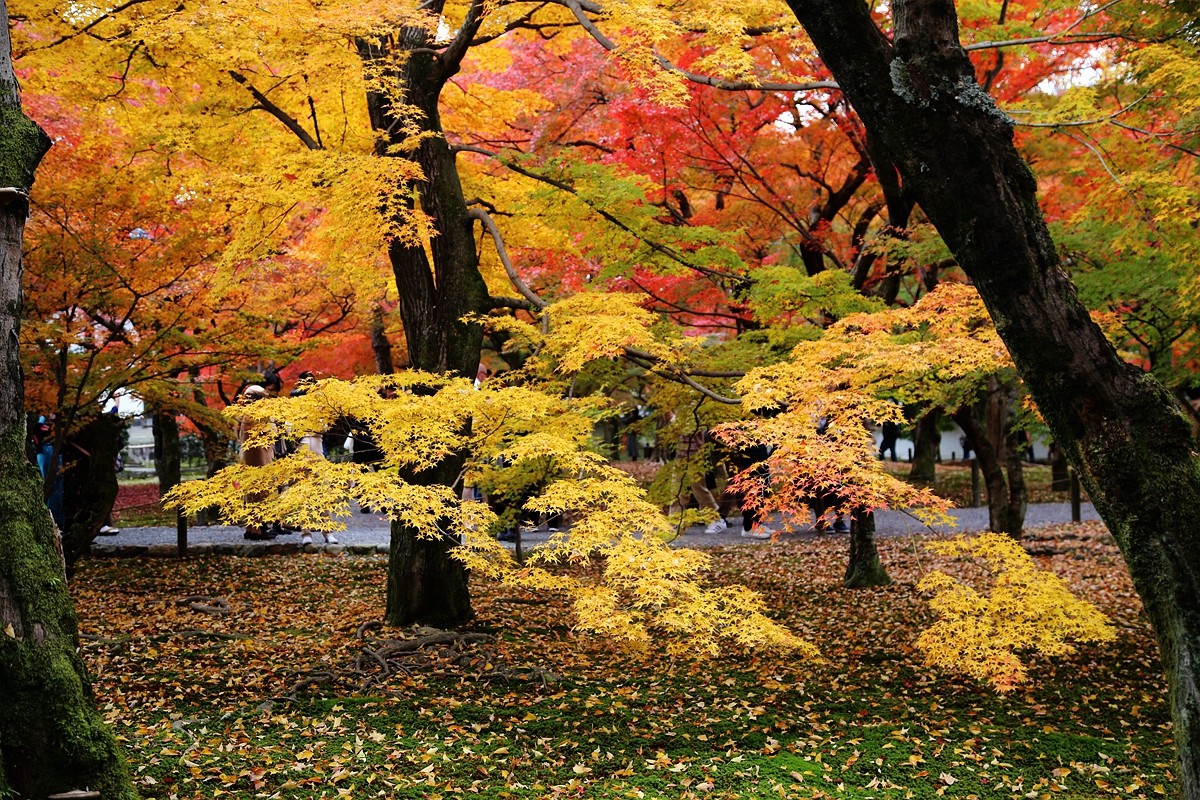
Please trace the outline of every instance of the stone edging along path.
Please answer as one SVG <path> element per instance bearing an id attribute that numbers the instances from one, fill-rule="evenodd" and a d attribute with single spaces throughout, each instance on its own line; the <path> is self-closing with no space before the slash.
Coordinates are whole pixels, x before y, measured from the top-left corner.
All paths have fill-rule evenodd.
<path id="1" fill-rule="evenodd" d="M 189 544 L 186 555 L 190 557 L 212 555 L 218 556 L 257 557 L 272 555 L 288 555 L 300 553 L 320 553 L 330 556 L 388 554 L 389 544 L 316 544 L 302 545 L 297 542 L 267 543 L 249 541 L 244 544 L 226 542 Z M 178 557 L 179 553 L 177 543 L 138 544 L 93 544 L 90 553 L 94 557 Z"/>

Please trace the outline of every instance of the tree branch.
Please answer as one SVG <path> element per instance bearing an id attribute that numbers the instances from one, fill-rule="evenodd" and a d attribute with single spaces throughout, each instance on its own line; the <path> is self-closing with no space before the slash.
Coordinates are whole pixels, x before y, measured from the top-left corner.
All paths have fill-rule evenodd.
<path id="1" fill-rule="evenodd" d="M 252 84 L 245 76 L 234 70 L 227 70 L 232 79 L 247 90 L 263 110 L 272 115 L 297 137 L 310 150 L 324 150 L 321 144 L 316 140 L 294 119 L 268 98 Z"/>
<path id="2" fill-rule="evenodd" d="M 721 403 L 731 405 L 741 405 L 741 398 L 732 398 L 719 394 L 697 382 L 686 372 L 680 369 L 665 366 L 652 354 L 632 347 L 624 347 L 623 349 L 627 357 L 644 367 L 670 380 L 687 385 L 707 397 Z"/>
<path id="3" fill-rule="evenodd" d="M 499 309 L 504 308 L 516 310 L 534 311 L 538 308 L 531 302 L 524 298 L 500 297 L 490 297 L 488 303 L 492 309 Z"/>
<path id="4" fill-rule="evenodd" d="M 540 310 L 546 307 L 547 303 L 522 280 L 515 269 L 508 255 L 504 242 L 497 226 L 487 211 L 479 208 L 468 209 L 468 217 L 479 220 L 487 231 L 492 236 L 500 260 L 510 281 L 520 294 L 535 307 Z"/>
<path id="5" fill-rule="evenodd" d="M 1014 121 L 1014 125 L 1019 127 L 1048 128 L 1081 127 L 1109 122 L 1131 110 L 1149 96 L 1149 92 L 1145 92 L 1142 96 L 1120 109 L 1107 115 L 1085 120 L 1039 123 L 1025 123 Z"/>
<path id="6" fill-rule="evenodd" d="M 840 88 L 835 81 L 789 82 L 772 82 L 732 81 L 690 72 L 673 64 L 655 51 L 653 58 L 665 71 L 677 74 L 689 81 L 723 90 L 734 91 L 744 91 L 749 90 L 791 92 L 811 91 L 821 89 L 836 90 Z M 576 0 L 552 0 L 569 9 L 583 28 L 601 47 L 610 52 L 617 50 L 619 46 L 606 36 L 587 15 L 583 4 Z M 599 5 L 589 4 L 589 10 L 600 11 Z"/>
<path id="7" fill-rule="evenodd" d="M 741 283 L 747 280 L 744 276 L 734 274 L 691 263 L 681 254 L 673 248 L 645 237 L 605 209 L 590 202 L 585 198 L 569 183 L 526 169 L 503 158 L 499 154 L 474 145 L 459 144 L 452 147 L 455 152 L 472 152 L 495 159 L 512 171 L 556 188 L 573 195 L 604 219 L 642 242 L 650 248 L 682 266 L 705 275 L 724 278 Z"/>
<path id="8" fill-rule="evenodd" d="M 457 72 L 463 58 L 472 44 L 472 39 L 478 31 L 482 21 L 484 0 L 472 0 L 465 17 L 464 21 L 457 34 L 442 54 L 440 58 L 443 66 L 443 74 L 447 79 Z"/>

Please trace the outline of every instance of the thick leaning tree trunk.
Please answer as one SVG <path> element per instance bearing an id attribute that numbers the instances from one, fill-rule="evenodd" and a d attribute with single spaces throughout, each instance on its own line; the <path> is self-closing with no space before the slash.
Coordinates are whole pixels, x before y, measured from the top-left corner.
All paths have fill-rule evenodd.
<path id="1" fill-rule="evenodd" d="M 51 143 L 43 132 L 23 115 L 12 65 L 6 2 L 0 0 L 0 795 L 36 798 L 87 786 L 113 799 L 136 798 L 117 744 L 94 707 L 84 667 L 78 656 L 77 620 L 66 587 L 63 562 L 53 525 L 44 502 L 40 476 L 25 456 L 23 394 L 17 336 L 20 314 L 21 249 L 34 170 Z"/>
<path id="2" fill-rule="evenodd" d="M 357 46 L 365 63 L 383 67 L 402 93 L 406 104 L 417 112 L 414 121 L 426 135 L 415 152 L 407 155 L 420 165 L 425 179 L 417 184 L 418 210 L 430 218 L 437 232 L 428 243 L 432 263 L 424 247 L 395 240 L 389 245 L 389 258 L 394 272 L 410 367 L 424 371 L 475 378 L 484 339 L 482 326 L 462 321 L 466 315 L 486 313 L 490 306 L 488 289 L 479 269 L 474 232 L 452 151 L 442 129 L 438 105 L 442 89 L 457 70 L 465 48 L 452 45 L 440 53 L 433 50 L 430 31 L 415 26 L 398 31 L 396 48 L 403 54 L 399 63 L 392 61 L 399 54 L 361 40 Z M 450 552 L 459 542 L 451 537 L 422 538 L 410 527 L 394 521 L 392 525 L 385 621 L 393 625 L 417 623 L 446 627 L 461 625 L 473 617 L 465 567 Z M 399 144 L 405 126 L 397 124 L 387 97 L 375 91 L 368 94 L 368 107 L 374 129 L 391 133 L 380 142 L 379 155 L 387 157 L 389 145 Z M 416 481 L 453 485 L 462 469 L 463 455 L 451 455 L 436 468 L 411 477 Z M 467 43 L 481 21 L 481 10 L 473 5 L 455 40 Z M 431 14 L 440 13 L 442 1 L 426 5 Z"/>
<path id="3" fill-rule="evenodd" d="M 895 164 L 908 192 L 923 208 L 977 288 L 1059 446 L 1076 468 L 1094 503 L 1117 542 L 1156 631 L 1168 680 L 1184 798 L 1200 800 L 1200 532 L 1200 461 L 1189 425 L 1169 392 L 1145 372 L 1122 361 L 1093 322 L 1062 267 L 1036 200 L 1036 179 L 1013 145 L 1011 122 L 976 83 L 969 59 L 959 44 L 956 11 L 951 0 L 895 0 L 893 44 L 879 31 L 862 0 L 787 0 L 874 139 Z"/>

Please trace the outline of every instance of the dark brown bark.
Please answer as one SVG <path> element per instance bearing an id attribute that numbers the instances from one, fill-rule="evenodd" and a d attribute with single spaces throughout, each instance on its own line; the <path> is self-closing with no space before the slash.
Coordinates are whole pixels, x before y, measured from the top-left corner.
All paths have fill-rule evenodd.
<path id="1" fill-rule="evenodd" d="M 0 796 L 38 797 L 88 786 L 115 800 L 136 798 L 116 741 L 93 706 L 89 683 L 78 653 L 77 622 L 67 590 L 60 544 L 44 502 L 41 479 L 26 457 L 22 383 L 18 347 L 23 232 L 29 208 L 27 194 L 37 165 L 51 143 L 44 133 L 23 115 L 11 62 L 7 5 L 0 0 L 0 688 Z"/>
<path id="2" fill-rule="evenodd" d="M 933 408 L 924 413 L 913 426 L 913 460 L 909 475 L 910 482 L 920 485 L 932 485 L 936 477 L 936 467 L 940 446 L 940 432 L 939 427 L 942 410 L 938 408 Z"/>
<path id="3" fill-rule="evenodd" d="M 449 78 L 457 72 L 464 48 L 481 21 L 482 5 L 472 5 L 454 43 L 439 53 L 433 50 L 431 33 L 423 27 L 402 28 L 391 43 L 358 41 L 359 53 L 368 69 L 387 76 L 402 94 L 414 123 L 425 135 L 415 152 L 404 153 L 420 165 L 425 179 L 416 185 L 418 210 L 430 218 L 437 233 L 424 245 L 395 240 L 389 244 L 389 256 L 395 277 L 410 366 L 415 369 L 474 378 L 480 359 L 484 331 L 480 325 L 463 320 L 469 314 L 483 314 L 490 308 L 488 290 L 479 269 L 474 232 L 453 154 L 442 130 L 438 105 L 441 92 Z M 462 624 L 472 617 L 466 569 L 448 553 L 457 540 L 419 538 L 411 527 L 393 522 L 385 619 L 396 626 L 416 622 L 444 626 Z M 389 157 L 392 147 L 408 135 L 384 93 L 368 92 L 368 109 L 373 128 L 384 133 L 377 150 L 381 157 Z M 425 479 L 453 483 L 461 467 L 462 457 L 453 457 Z M 425 6 L 431 15 L 441 12 L 441 0 Z"/>
<path id="4" fill-rule="evenodd" d="M 417 623 L 442 628 L 458 627 L 473 618 L 466 569 L 450 552 L 459 542 L 446 536 L 434 539 L 420 536 L 405 526 L 392 522 L 386 618 L 389 624 L 401 626 Z M 414 482 L 428 485 L 438 483 L 449 485 L 454 481 L 462 464 L 461 459 L 452 458 L 439 464 L 437 468 L 410 478 Z M 397 565 L 403 570 L 401 576 L 394 576 Z M 447 530 L 448 524 L 443 521 L 442 528 Z"/>
<path id="5" fill-rule="evenodd" d="M 860 588 L 887 585 L 891 583 L 891 579 L 880 559 L 875 540 L 875 518 L 873 513 L 857 511 L 852 515 L 851 522 L 849 561 L 843 584 L 845 588 Z"/>
<path id="6" fill-rule="evenodd" d="M 373 310 L 369 330 L 371 345 L 375 362 L 377 374 L 391 374 L 395 372 L 391 343 L 387 337 L 383 320 L 382 308 L 377 304 Z"/>
<path id="7" fill-rule="evenodd" d="M 971 441 L 987 492 L 990 530 L 1020 539 L 1028 503 L 1028 495 L 1023 473 L 1023 467 L 1012 427 L 1012 405 L 1015 395 L 1013 388 L 993 379 L 990 383 L 987 397 L 978 409 L 964 406 L 954 413 L 953 417 Z"/>
<path id="8" fill-rule="evenodd" d="M 872 22 L 869 6 L 857 0 L 787 0 L 867 128 L 895 164 L 911 197 L 922 207 L 980 293 L 1054 437 L 1075 469 L 1122 551 L 1156 633 L 1169 683 L 1174 724 L 1172 733 L 1181 754 L 1181 784 L 1186 800 L 1200 800 L 1200 587 L 1200 462 L 1188 422 L 1167 390 L 1140 369 L 1123 362 L 1091 319 L 1062 267 L 1037 203 L 1035 176 L 1014 148 L 1012 124 L 974 80 L 971 64 L 958 42 L 956 13 L 951 0 L 899 0 L 894 3 L 894 46 Z"/>
<path id="9" fill-rule="evenodd" d="M 119 487 L 115 468 L 124 422 L 114 415 L 105 414 L 93 419 L 69 436 L 63 454 L 63 496 L 64 528 L 62 532 L 62 547 L 69 575 L 73 573 L 75 563 L 88 552 L 101 527 L 107 522 L 116 499 Z"/>
<path id="10" fill-rule="evenodd" d="M 1070 477 L 1069 466 L 1061 450 L 1055 442 L 1050 444 L 1049 457 L 1051 469 L 1051 490 L 1058 492 L 1068 491 L 1070 486 Z"/>
<path id="11" fill-rule="evenodd" d="M 175 414 L 170 411 L 158 411 L 152 415 L 152 430 L 154 447 L 155 469 L 159 484 L 160 493 L 165 494 L 181 482 L 181 458 L 179 425 Z"/>

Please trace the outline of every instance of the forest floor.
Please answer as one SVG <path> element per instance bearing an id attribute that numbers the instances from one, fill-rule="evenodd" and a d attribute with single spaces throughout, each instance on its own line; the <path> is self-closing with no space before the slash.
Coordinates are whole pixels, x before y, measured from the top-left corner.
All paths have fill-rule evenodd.
<path id="1" fill-rule="evenodd" d="M 139 790 L 148 798 L 433 798 L 460 795 L 493 798 L 1009 798 L 1156 797 L 1174 794 L 1174 761 L 1165 688 L 1150 630 L 1115 545 L 1099 522 L 1031 529 L 1025 542 L 1038 560 L 1113 618 L 1119 638 L 1056 660 L 1032 657 L 1029 685 L 1007 694 L 924 666 L 913 642 L 933 616 L 916 583 L 933 568 L 980 581 L 977 568 L 924 549 L 928 537 L 898 536 L 880 540 L 881 555 L 895 583 L 879 589 L 844 590 L 845 541 L 831 537 L 709 549 L 712 582 L 744 582 L 763 594 L 774 616 L 821 648 L 820 662 L 728 652 L 715 659 L 669 659 L 659 650 L 633 652 L 574 630 L 565 603 L 551 596 L 514 596 L 483 580 L 471 583 L 478 620 L 451 642 L 425 631 L 387 631 L 377 626 L 384 605 L 385 557 L 308 554 L 257 558 L 109 559 L 82 562 L 71 587 L 81 616 L 82 654 L 95 679 L 96 698 L 124 744 Z M 410 651 L 384 638 L 425 636 L 426 648 Z"/>

